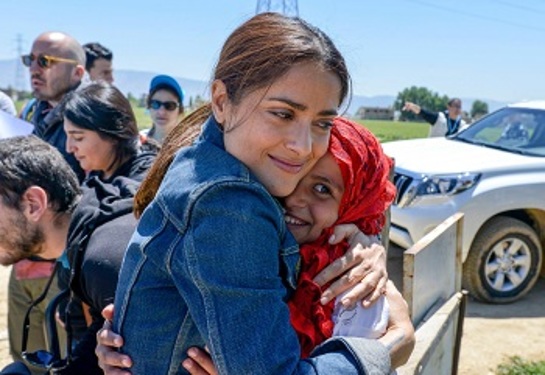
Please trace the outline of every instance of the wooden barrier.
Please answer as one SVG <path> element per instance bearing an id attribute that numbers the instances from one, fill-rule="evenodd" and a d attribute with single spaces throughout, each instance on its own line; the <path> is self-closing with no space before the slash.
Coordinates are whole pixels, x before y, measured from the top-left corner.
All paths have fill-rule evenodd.
<path id="1" fill-rule="evenodd" d="M 407 364 L 397 370 L 397 375 L 411 375 L 415 374 L 430 375 L 457 374 L 457 364 L 459 356 L 459 349 L 462 330 L 463 317 L 465 314 L 466 293 L 458 292 L 439 308 L 435 313 L 430 316 L 428 320 L 422 322 L 416 333 L 416 341 L 415 348 Z"/>
<path id="2" fill-rule="evenodd" d="M 409 309 L 413 323 L 416 327 L 434 305 L 438 307 L 461 289 L 462 253 L 462 237 L 463 213 L 457 213 L 447 219 L 410 248 L 404 252 L 403 261 L 403 296 L 409 305 Z"/>
<path id="3" fill-rule="evenodd" d="M 405 252 L 403 259 L 403 295 L 409 306 L 412 321 L 416 328 L 416 346 L 407 364 L 398 369 L 398 374 L 406 375 L 411 374 L 456 374 L 460 347 L 463 322 L 465 310 L 466 293 L 461 293 L 462 251 L 462 236 L 463 214 L 457 213 L 446 220 Z"/>

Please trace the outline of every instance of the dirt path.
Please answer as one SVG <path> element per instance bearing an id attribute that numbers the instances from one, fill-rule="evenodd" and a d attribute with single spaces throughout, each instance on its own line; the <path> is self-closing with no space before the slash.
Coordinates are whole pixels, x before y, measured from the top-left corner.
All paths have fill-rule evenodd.
<path id="1" fill-rule="evenodd" d="M 537 360 L 545 360 L 545 280 L 542 279 L 528 296 L 517 302 L 509 305 L 486 305 L 470 300 L 464 326 L 464 331 L 459 369 L 459 375 L 483 375 L 492 374 L 497 365 L 503 361 L 509 356 L 518 355 L 528 359 Z M 6 324 L 7 302 L 7 289 L 10 267 L 0 267 L 0 368 L 11 362 L 9 353 Z M 393 248 L 389 253 L 389 271 L 395 282 L 399 284 L 402 250 Z"/>
<path id="2" fill-rule="evenodd" d="M 508 305 L 489 305 L 480 303 L 470 299 L 465 317 L 459 368 L 459 375 L 484 375 L 493 374 L 498 364 L 502 363 L 510 356 L 518 355 L 526 359 L 535 360 L 545 360 L 545 280 L 541 279 L 529 294 L 519 301 Z M 389 251 L 389 274 L 396 285 L 400 286 L 402 263 L 402 250 L 392 246 Z"/>
<path id="3" fill-rule="evenodd" d="M 530 360 L 545 360 L 545 280 L 541 279 L 529 294 L 516 303 L 500 306 L 488 305 L 473 301 L 469 303 L 464 324 L 464 331 L 460 362 L 460 375 L 479 374 L 492 374 L 497 365 L 510 356 L 517 355 Z"/>

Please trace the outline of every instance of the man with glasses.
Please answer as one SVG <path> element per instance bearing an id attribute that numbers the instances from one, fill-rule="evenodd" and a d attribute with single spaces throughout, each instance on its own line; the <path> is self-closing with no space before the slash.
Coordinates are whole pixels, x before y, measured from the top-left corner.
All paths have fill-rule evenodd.
<path id="1" fill-rule="evenodd" d="M 35 127 L 33 134 L 56 147 L 66 159 L 81 181 L 85 174 L 74 157 L 65 150 L 66 138 L 63 127 L 62 104 L 66 94 L 78 87 L 83 77 L 85 70 L 85 53 L 82 47 L 72 36 L 59 32 L 47 32 L 40 35 L 34 40 L 30 54 L 22 56 L 22 63 L 29 68 L 32 92 L 37 101 L 32 121 Z"/>
<path id="2" fill-rule="evenodd" d="M 67 94 L 79 86 L 84 73 L 85 55 L 82 47 L 72 36 L 59 32 L 47 32 L 38 36 L 33 42 L 30 53 L 21 57 L 22 63 L 29 68 L 32 92 L 36 100 L 33 109 L 31 121 L 34 126 L 33 134 L 47 142 L 59 150 L 78 177 L 79 181 L 83 180 L 85 174 L 72 154 L 67 153 L 65 148 L 66 140 L 63 123 L 62 103 Z M 15 360 L 21 360 L 21 332 L 24 315 L 31 301 L 35 300 L 43 290 L 52 272 L 54 262 L 31 258 L 17 263 L 13 266 L 8 289 L 8 323 L 10 351 Z M 48 302 L 59 291 L 55 281 L 49 295 L 33 312 L 31 318 L 32 327 L 43 327 L 43 315 Z M 29 349 L 42 348 L 46 345 L 43 329 L 32 329 L 29 341 Z"/>
<path id="3" fill-rule="evenodd" d="M 431 125 L 428 137 L 440 137 L 452 135 L 467 127 L 468 125 L 462 118 L 462 101 L 458 98 L 453 98 L 448 101 L 447 110 L 442 112 L 433 112 L 420 107 L 420 106 L 411 102 L 405 102 L 404 106 L 401 110 L 406 111 L 410 111 L 420 116 Z"/>
<path id="4" fill-rule="evenodd" d="M 55 148 L 34 136 L 24 136 L 0 140 L 0 236 L 0 264 L 8 265 L 30 257 L 41 260 L 53 260 L 60 258 L 56 266 L 66 263 L 71 268 L 70 288 L 62 291 L 65 297 L 76 297 L 90 306 L 90 320 L 84 336 L 73 346 L 68 339 L 66 345 L 58 341 L 55 319 L 55 309 L 51 309 L 52 302 L 46 311 L 47 345 L 31 348 L 29 338 L 33 330 L 44 330 L 34 324 L 32 314 L 52 284 L 53 278 L 49 278 L 43 293 L 21 313 L 22 323 L 17 328 L 20 339 L 16 344 L 26 362 L 34 365 L 33 374 L 43 374 L 45 370 L 53 370 L 57 374 L 102 374 L 94 352 L 96 345 L 96 334 L 104 322 L 100 313 L 105 306 L 113 302 L 118 274 L 125 249 L 136 226 L 136 219 L 132 212 L 135 192 L 139 182 L 130 177 L 116 178 L 108 183 L 94 178 L 88 185 L 80 187 L 75 174 Z M 70 314 L 66 326 L 67 333 L 72 327 Z M 65 248 L 67 256 L 61 257 Z"/>

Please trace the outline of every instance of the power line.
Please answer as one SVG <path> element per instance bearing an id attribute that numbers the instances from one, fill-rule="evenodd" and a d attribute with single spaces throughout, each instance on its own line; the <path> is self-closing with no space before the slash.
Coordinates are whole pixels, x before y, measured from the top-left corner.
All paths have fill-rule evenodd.
<path id="1" fill-rule="evenodd" d="M 499 3 L 509 7 L 517 9 L 526 11 L 532 13 L 545 14 L 545 11 L 543 10 L 518 4 L 515 4 L 507 1 L 501 0 L 494 0 L 495 3 Z"/>
<path id="2" fill-rule="evenodd" d="M 448 12 L 451 14 L 455 13 L 466 16 L 479 19 L 493 22 L 500 23 L 514 27 L 536 31 L 545 32 L 545 28 L 523 24 L 518 23 L 500 19 L 480 14 L 477 14 L 443 6 L 426 2 L 421 0 L 406 0 L 424 6 Z"/>

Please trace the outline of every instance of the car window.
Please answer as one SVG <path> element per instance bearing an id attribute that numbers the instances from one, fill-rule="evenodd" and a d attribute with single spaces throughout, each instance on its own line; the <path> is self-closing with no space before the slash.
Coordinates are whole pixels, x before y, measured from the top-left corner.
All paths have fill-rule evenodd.
<path id="1" fill-rule="evenodd" d="M 507 107 L 493 113 L 481 119 L 473 124 L 466 130 L 462 132 L 454 138 L 471 143 L 479 144 L 515 153 L 539 156 L 545 156 L 545 111 L 543 110 Z"/>

